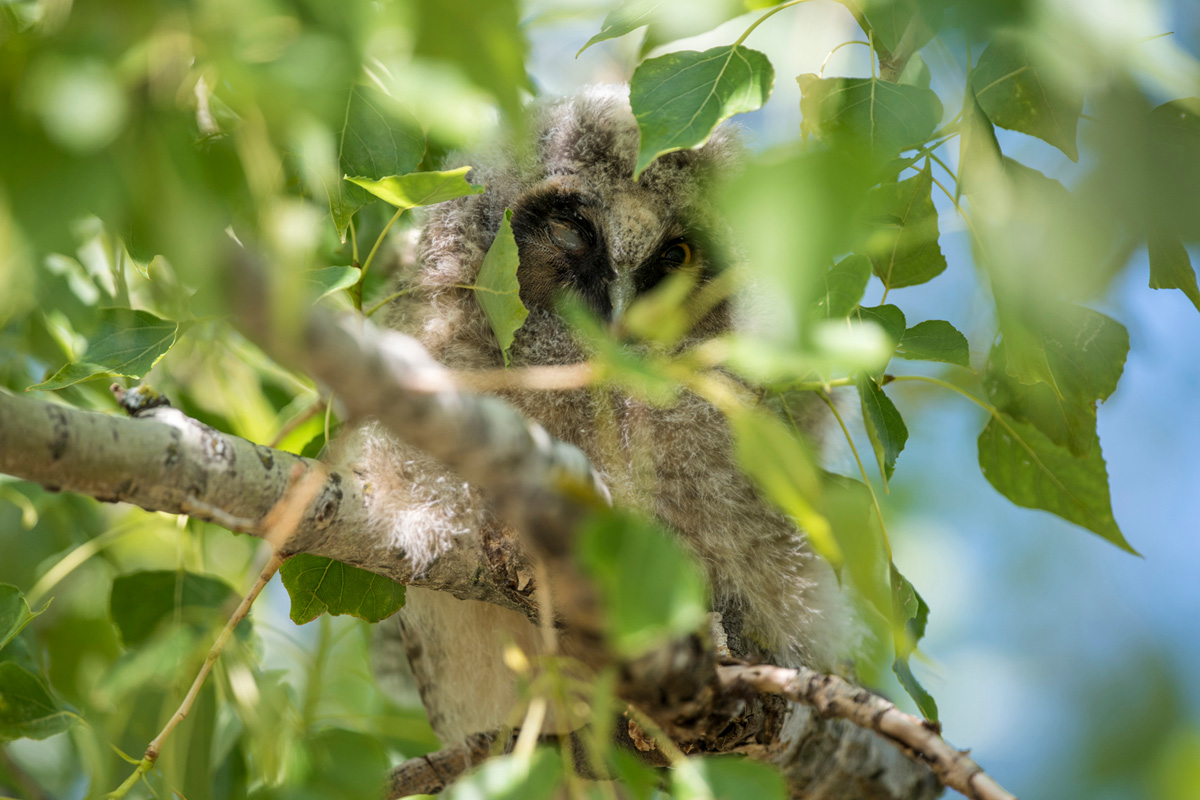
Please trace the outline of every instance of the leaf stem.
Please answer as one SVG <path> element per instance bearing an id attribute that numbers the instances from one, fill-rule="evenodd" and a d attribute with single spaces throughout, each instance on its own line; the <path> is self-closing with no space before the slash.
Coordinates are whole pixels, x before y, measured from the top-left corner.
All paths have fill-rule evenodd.
<path id="1" fill-rule="evenodd" d="M 106 795 L 107 800 L 121 800 L 152 769 L 158 758 L 165 740 L 175 728 L 188 714 L 213 666 L 222 653 L 235 627 L 248 613 L 251 606 L 262 590 L 278 570 L 283 558 L 276 552 L 271 557 L 253 585 L 229 619 L 209 651 L 201 668 L 180 706 L 161 731 L 149 744 L 144 755 L 134 772 L 115 790 Z"/>
<path id="2" fill-rule="evenodd" d="M 407 209 L 400 206 L 380 233 L 366 259 L 361 265 L 359 279 L 351 289 L 351 294 L 356 310 L 362 311 L 362 290 L 365 279 L 376 254 L 390 229 Z"/>
<path id="3" fill-rule="evenodd" d="M 763 22 L 770 17 L 788 7 L 797 5 L 809 1 L 807 0 L 791 0 L 781 4 L 768 11 L 760 17 L 746 29 L 744 33 L 736 40 L 733 46 L 735 48 L 741 45 L 752 32 Z"/>
<path id="4" fill-rule="evenodd" d="M 871 47 L 870 42 L 861 40 L 849 40 L 841 43 L 832 48 L 826 56 L 821 65 L 818 72 L 818 77 L 822 77 L 825 69 L 831 57 L 840 49 L 847 46 L 856 44 Z M 874 58 L 873 50 L 871 57 Z"/>
<path id="5" fill-rule="evenodd" d="M 370 318 L 385 305 L 397 298 L 408 294 L 415 290 L 415 286 L 410 288 L 395 292 L 387 296 L 375 304 L 368 310 L 364 314 L 365 317 Z"/>

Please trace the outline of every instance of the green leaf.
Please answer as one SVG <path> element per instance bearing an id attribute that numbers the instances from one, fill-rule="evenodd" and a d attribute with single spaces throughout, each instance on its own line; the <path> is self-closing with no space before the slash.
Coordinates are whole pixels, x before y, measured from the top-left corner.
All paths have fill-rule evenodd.
<path id="1" fill-rule="evenodd" d="M 932 201 L 933 177 L 929 160 L 917 175 L 903 181 L 885 183 L 869 192 L 867 204 L 868 219 L 877 221 L 877 227 L 865 245 L 875 273 L 889 290 L 927 282 L 943 272 L 948 266 L 939 244 L 938 213 Z"/>
<path id="2" fill-rule="evenodd" d="M 539 800 L 546 800 L 551 797 L 562 782 L 562 759 L 554 749 L 541 746 L 528 758 L 513 754 L 489 759 L 479 767 L 453 783 L 445 792 L 446 800 Z"/>
<path id="3" fill-rule="evenodd" d="M 456 0 L 450 3 L 439 0 L 417 0 L 414 4 L 416 13 L 415 28 L 412 32 L 413 53 L 420 58 L 432 57 L 447 62 L 447 68 L 461 70 L 476 85 L 490 92 L 510 116 L 517 117 L 521 111 L 520 89 L 533 89 L 525 70 L 525 64 L 528 47 L 519 22 L 519 14 L 516 0 Z"/>
<path id="4" fill-rule="evenodd" d="M 889 569 L 890 557 L 889 545 L 875 513 L 871 494 L 866 484 L 837 474 L 825 473 L 822 502 L 822 510 L 828 517 L 836 540 L 844 558 L 845 572 L 848 572 L 858 592 L 878 614 L 879 619 L 885 623 L 881 636 L 894 635 L 893 604 L 893 591 Z"/>
<path id="5" fill-rule="evenodd" d="M 113 582 L 110 598 L 110 613 L 127 648 L 136 648 L 146 643 L 162 623 L 174 621 L 178 615 L 197 628 L 220 627 L 237 606 L 239 594 L 224 581 L 207 575 L 169 570 L 136 572 L 119 576 Z M 249 633 L 249 623 L 244 619 L 235 630 L 244 637 Z"/>
<path id="6" fill-rule="evenodd" d="M 943 111 L 941 102 L 934 91 L 914 86 L 891 83 L 877 78 L 840 78 L 822 79 L 809 73 L 796 78 L 801 90 L 802 133 L 813 135 L 828 146 L 851 146 L 865 149 L 884 162 L 905 150 L 919 146 L 929 139 L 941 118 Z"/>
<path id="7" fill-rule="evenodd" d="M 327 558 L 303 553 L 290 557 L 280 568 L 281 579 L 291 598 L 290 618 L 297 624 L 304 624 L 326 613 L 337 615 L 347 614 L 374 623 L 391 616 L 404 605 L 405 587 L 388 578 Z"/>
<path id="8" fill-rule="evenodd" d="M 888 304 L 883 306 L 873 307 L 860 307 L 858 311 L 860 319 L 872 321 L 879 325 L 890 340 L 898 347 L 902 341 L 906 330 L 906 321 L 903 313 L 896 305 Z"/>
<path id="9" fill-rule="evenodd" d="M 630 514 L 610 510 L 595 514 L 583 527 L 580 537 L 579 558 L 586 572 L 592 577 L 601 593 L 615 649 L 628 656 L 639 656 L 664 639 L 693 632 L 703 625 L 708 610 L 707 593 L 701 571 L 692 558 L 673 537 L 650 520 Z"/>
<path id="10" fill-rule="evenodd" d="M 20 590 L 14 585 L 0 583 L 0 651 L 4 648 L 29 622 L 45 611 L 45 606 L 37 612 L 32 612 Z"/>
<path id="11" fill-rule="evenodd" d="M 76 715 L 63 707 L 50 693 L 40 678 L 12 661 L 0 662 L 0 742 L 7 742 L 22 738 L 44 739 L 67 730 L 76 719 Z"/>
<path id="12" fill-rule="evenodd" d="M 940 320 L 927 320 L 907 329 L 900 341 L 895 355 L 910 360 L 923 360 L 947 363 L 970 368 L 969 346 L 966 338 L 948 322 Z"/>
<path id="13" fill-rule="evenodd" d="M 993 123 L 1002 127 L 1037 137 L 1058 148 L 1073 161 L 1078 161 L 1076 131 L 1083 105 L 1083 97 L 1049 75 L 1045 67 L 1032 59 L 1029 47 L 1011 36 L 998 36 L 986 48 L 971 73 L 970 85 L 982 109 Z"/>
<path id="14" fill-rule="evenodd" d="M 908 431 L 899 412 L 874 379 L 867 375 L 861 373 L 857 382 L 864 423 L 874 450 L 879 465 L 885 488 L 894 471 L 895 462 L 904 447 L 908 437 Z"/>
<path id="15" fill-rule="evenodd" d="M 500 228 L 484 259 L 475 283 L 475 294 L 494 334 L 501 347 L 505 366 L 509 366 L 509 352 L 516 334 L 530 313 L 520 298 L 518 275 L 518 249 L 511 227 L 512 211 L 506 208 Z"/>
<path id="16" fill-rule="evenodd" d="M 1019 506 L 1046 510 L 1096 533 L 1120 548 L 1136 554 L 1121 533 L 1112 514 L 1107 472 L 1098 440 L 1093 442 L 1086 455 L 1076 457 L 1065 447 L 1057 445 L 1032 425 L 1002 415 L 1000 423 L 994 416 L 978 438 L 979 465 L 984 475 L 997 491 Z"/>
<path id="17" fill-rule="evenodd" d="M 784 800 L 787 796 L 783 778 L 777 768 L 737 755 L 722 755 L 688 759 L 687 767 L 677 767 L 671 770 L 671 796 L 679 800 L 743 800 L 748 797 L 757 800 Z"/>
<path id="18" fill-rule="evenodd" d="M 1166 234 L 1152 234 L 1148 241 L 1150 276 L 1149 286 L 1153 289 L 1163 289 L 1176 288 L 1181 290 L 1192 302 L 1200 311 L 1200 289 L 1197 285 L 1197 278 L 1188 253 L 1179 237 Z"/>
<path id="19" fill-rule="evenodd" d="M 643 61 L 631 79 L 630 102 L 641 133 L 641 141 L 634 175 L 635 179 L 658 155 L 703 144 L 718 124 L 736 114 L 756 110 L 762 106 L 770 95 L 774 79 L 774 70 L 764 54 L 739 45 L 714 48 L 703 52 L 682 51 Z"/>
<path id="20" fill-rule="evenodd" d="M 893 661 L 892 669 L 901 685 L 918 706 L 923 716 L 927 719 L 934 722 L 938 721 L 938 708 L 935 700 L 913 675 L 907 658 L 898 658 Z"/>
<path id="21" fill-rule="evenodd" d="M 411 173 L 417 170 L 425 154 L 426 144 L 419 122 L 388 95 L 372 87 L 357 84 L 350 89 L 344 122 L 339 139 L 339 174 L 374 178 Z M 342 181 L 329 188 L 329 204 L 339 236 L 344 243 L 347 228 L 353 215 L 361 208 L 373 200 L 372 196 L 362 188 Z"/>
<path id="22" fill-rule="evenodd" d="M 994 186 L 1005 172 L 1004 158 L 992 124 L 980 106 L 972 89 L 968 83 L 964 100 L 963 118 L 960 124 L 961 140 L 959 157 L 958 180 L 955 189 L 956 201 L 964 192 L 969 194 Z"/>
<path id="23" fill-rule="evenodd" d="M 102 377 L 124 377 L 140 379 L 168 352 L 175 343 L 179 327 L 176 323 L 165 320 L 147 312 L 123 308 L 110 308 L 99 311 L 100 321 L 98 331 L 90 341 L 83 357 L 62 367 L 51 377 L 41 383 L 28 387 L 28 390 L 58 390 L 85 380 Z"/>
<path id="24" fill-rule="evenodd" d="M 872 271 L 870 259 L 861 255 L 852 255 L 843 259 L 829 269 L 824 278 L 824 291 L 816 300 L 814 307 L 818 314 L 827 318 L 839 318 L 848 316 L 858 305 L 864 294 Z"/>
<path id="25" fill-rule="evenodd" d="M 657 9 L 665 0 L 631 0 L 606 15 L 601 25 L 600 32 L 591 37 L 576 54 L 576 58 L 591 46 L 600 42 L 620 37 L 649 24 L 654 18 Z"/>
<path id="26" fill-rule="evenodd" d="M 1056 444 L 1067 446 L 1074 455 L 1085 455 L 1096 439 L 1096 403 L 1106 400 L 1115 390 L 1122 373 L 1129 346 L 1128 332 L 1121 324 L 1098 312 L 1078 306 L 1062 305 L 1038 322 L 1042 329 L 1031 333 L 1032 345 L 1011 342 L 1006 335 L 993 347 L 984 376 L 984 384 L 990 400 L 1000 410 L 1020 421 L 1031 423 Z M 1014 349 L 1035 346 L 1044 358 L 1052 382 L 1025 384 L 1014 378 L 1010 362 Z"/>
<path id="27" fill-rule="evenodd" d="M 349 288 L 357 283 L 361 273 L 359 269 L 349 266 L 333 266 L 309 271 L 306 275 L 307 279 L 316 286 L 319 293 L 318 298 L 323 298 L 340 290 Z"/>
<path id="28" fill-rule="evenodd" d="M 739 462 L 743 470 L 775 505 L 795 519 L 808 535 L 814 546 L 831 564 L 838 566 L 842 563 L 843 555 L 833 536 L 829 522 L 817 509 L 820 504 L 820 478 L 811 453 L 782 421 L 753 408 L 739 408 L 727 416 L 736 441 Z"/>
<path id="29" fill-rule="evenodd" d="M 469 165 L 447 171 L 432 171 L 390 176 L 377 180 L 347 175 L 345 179 L 398 208 L 405 209 L 436 204 L 468 195 L 482 193 L 486 187 L 470 184 L 465 180 L 465 176 L 472 169 Z"/>

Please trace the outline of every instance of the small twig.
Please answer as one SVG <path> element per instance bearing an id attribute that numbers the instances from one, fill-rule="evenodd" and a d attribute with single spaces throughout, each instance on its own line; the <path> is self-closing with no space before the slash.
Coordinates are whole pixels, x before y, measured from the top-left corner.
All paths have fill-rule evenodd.
<path id="1" fill-rule="evenodd" d="M 827 718 L 844 718 L 857 725 L 874 731 L 892 742 L 911 757 L 927 764 L 943 784 L 974 800 L 1016 800 L 1015 796 L 1003 789 L 965 752 L 955 749 L 941 737 L 939 726 L 901 711 L 884 698 L 833 675 L 822 674 L 806 668 L 787 669 L 768 665 L 753 666 L 718 666 L 719 679 L 728 689 L 740 684 L 762 693 L 775 694 L 794 702 L 810 706 Z"/>
<path id="2" fill-rule="evenodd" d="M 260 572 L 256 581 L 245 595 L 218 635 L 197 675 L 179 707 L 156 737 L 150 742 L 143 757 L 132 774 L 116 789 L 107 795 L 108 800 L 121 800 L 152 769 L 168 736 L 187 716 L 214 665 L 223 652 L 228 641 L 238 623 L 245 618 L 254 602 L 282 564 L 281 547 L 295 530 L 308 506 L 324 484 L 326 472 L 318 468 L 306 470 L 302 464 L 297 464 L 291 473 L 289 487 L 260 523 L 230 518 L 225 521 L 238 523 L 237 527 L 230 525 L 231 529 L 249 532 L 260 532 L 272 551 L 272 555 Z M 203 509 L 208 513 L 216 509 Z"/>

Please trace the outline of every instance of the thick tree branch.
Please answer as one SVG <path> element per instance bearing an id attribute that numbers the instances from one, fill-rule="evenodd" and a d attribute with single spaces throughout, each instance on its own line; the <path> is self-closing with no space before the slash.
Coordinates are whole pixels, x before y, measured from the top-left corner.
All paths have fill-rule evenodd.
<path id="1" fill-rule="evenodd" d="M 404 583 L 448 591 L 461 598 L 493 602 L 532 616 L 531 587 L 517 588 L 506 566 L 481 550 L 460 548 L 416 576 L 406 558 L 385 540 L 370 538 L 369 509 L 360 480 L 351 472 L 329 468 L 317 462 L 216 431 L 169 406 L 150 408 L 131 418 L 81 410 L 0 392 L 0 472 L 40 484 L 53 491 L 66 490 L 110 502 L 124 501 L 152 511 L 185 514 L 259 536 L 264 517 L 284 497 L 293 469 L 325 468 L 329 475 L 284 548 L 286 553 L 307 552 L 349 563 Z"/>

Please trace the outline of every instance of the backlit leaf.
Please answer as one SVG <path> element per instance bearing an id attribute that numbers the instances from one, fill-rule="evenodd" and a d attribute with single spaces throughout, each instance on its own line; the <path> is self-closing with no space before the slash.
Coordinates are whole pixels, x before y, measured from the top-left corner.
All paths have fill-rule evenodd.
<path id="1" fill-rule="evenodd" d="M 506 210 L 501 226 L 484 259 L 475 283 L 475 294 L 501 347 L 505 366 L 509 365 L 509 350 L 513 343 L 516 331 L 524 324 L 529 312 L 520 298 L 518 276 L 519 259 L 517 246 L 511 227 L 512 210 Z"/>
<path id="2" fill-rule="evenodd" d="M 454 782 L 444 793 L 447 800 L 548 800 L 562 781 L 562 759 L 553 748 L 544 747 L 538 749 L 530 756 L 511 754 L 488 759 L 480 766 Z"/>
<path id="3" fill-rule="evenodd" d="M 852 255 L 843 259 L 829 269 L 824 278 L 824 293 L 819 295 L 814 305 L 818 312 L 829 318 L 847 317 L 854 309 L 862 298 L 868 284 L 872 270 L 870 260 L 863 255 Z"/>
<path id="4" fill-rule="evenodd" d="M 889 159 L 903 151 L 923 144 L 932 134 L 943 113 L 941 101 L 933 91 L 914 86 L 891 83 L 877 78 L 836 78 L 822 79 L 810 74 L 797 77 L 801 90 L 802 131 L 831 146 L 848 145 L 865 149 L 881 160 Z"/>
<path id="5" fill-rule="evenodd" d="M 1200 288 L 1198 288 L 1196 274 L 1187 251 L 1178 237 L 1166 234 L 1152 235 L 1148 242 L 1150 273 L 1149 287 L 1154 289 L 1175 288 L 1180 289 L 1200 311 Z"/>
<path id="6" fill-rule="evenodd" d="M 287 559 L 280 569 L 281 579 L 291 598 L 290 618 L 297 624 L 304 624 L 325 613 L 336 616 L 346 614 L 371 622 L 377 622 L 390 616 L 404 605 L 405 587 L 385 577 L 324 557 L 301 553 Z"/>
<path id="7" fill-rule="evenodd" d="M 615 649 L 629 656 L 640 655 L 664 639 L 693 632 L 703 624 L 707 614 L 707 591 L 700 569 L 672 536 L 648 519 L 614 511 L 606 511 L 597 514 L 584 525 L 579 541 L 579 559 L 601 592 Z"/>
<path id="8" fill-rule="evenodd" d="M 339 139 L 339 174 L 372 178 L 411 173 L 417 170 L 425 154 L 426 144 L 420 124 L 392 98 L 372 86 L 356 85 L 350 89 L 344 122 Z M 361 187 L 341 181 L 329 188 L 329 204 L 339 236 L 344 240 L 347 227 L 354 213 L 375 198 Z"/>
<path id="9" fill-rule="evenodd" d="M 948 322 L 941 320 L 927 320 L 906 329 L 895 354 L 905 359 L 933 361 L 953 364 L 970 368 L 969 346 L 966 337 Z"/>
<path id="10" fill-rule="evenodd" d="M 687 768 L 676 768 L 671 771 L 671 796 L 679 800 L 742 800 L 749 797 L 758 800 L 784 800 L 787 796 L 782 774 L 772 766 L 737 755 L 721 755 L 689 759 Z"/>
<path id="11" fill-rule="evenodd" d="M 67 364 L 42 383 L 30 386 L 29 390 L 58 390 L 85 380 L 102 377 L 124 377 L 140 379 L 168 352 L 175 343 L 179 327 L 176 323 L 164 320 L 148 312 L 122 308 L 112 308 L 99 311 L 100 323 L 97 333 L 90 340 L 85 354 L 78 360 Z"/>
<path id="12" fill-rule="evenodd" d="M 361 274 L 360 270 L 350 266 L 332 266 L 311 271 L 305 274 L 309 281 L 315 285 L 319 293 L 318 297 L 323 298 L 340 290 L 349 288 L 357 283 Z"/>
<path id="13" fill-rule="evenodd" d="M 422 172 L 391 176 L 376 180 L 346 175 L 347 180 L 398 208 L 405 209 L 436 204 L 464 196 L 483 193 L 484 187 L 467 183 L 465 177 L 472 167 L 464 166 L 453 170 Z"/>
<path id="14" fill-rule="evenodd" d="M 971 74 L 970 84 L 981 108 L 992 122 L 1002 127 L 1037 137 L 1060 149 L 1073 161 L 1078 161 L 1076 130 L 1083 106 L 1083 97 L 1053 78 L 1031 55 L 1029 47 L 1012 37 L 999 37 L 991 42 L 982 54 Z"/>
<path id="15" fill-rule="evenodd" d="M 1033 426 L 1003 415 L 1003 423 L 991 418 L 978 440 L 979 463 L 984 476 L 1000 493 L 1019 506 L 1046 510 L 1096 533 L 1122 549 L 1136 553 L 1120 532 L 1112 513 L 1106 468 L 1098 440 L 1093 442 L 1086 455 L 1076 457 L 1066 447 L 1057 445 Z"/>
<path id="16" fill-rule="evenodd" d="M 885 183 L 870 192 L 867 203 L 867 217 L 877 225 L 865 246 L 875 273 L 889 289 L 921 284 L 934 278 L 946 269 L 947 264 L 939 244 L 938 213 L 932 201 L 933 180 L 930 162 L 928 161 L 917 175 L 902 181 Z"/>
<path id="17" fill-rule="evenodd" d="M 602 22 L 600 32 L 591 37 L 577 53 L 576 57 L 596 43 L 620 37 L 648 24 L 654 19 L 657 8 L 663 4 L 664 0 L 632 0 L 607 14 Z"/>
<path id="18" fill-rule="evenodd" d="M 756 110 L 762 106 L 770 95 L 774 80 L 774 69 L 764 54 L 742 46 L 723 46 L 702 52 L 682 51 L 643 61 L 634 73 L 631 82 L 630 100 L 641 134 L 635 177 L 661 154 L 704 144 L 718 124 L 736 114 Z"/>
<path id="19" fill-rule="evenodd" d="M 859 307 L 858 312 L 859 318 L 865 321 L 869 320 L 880 326 L 894 346 L 899 346 L 906 331 L 906 322 L 903 312 L 895 305 L 888 304 L 874 307 Z"/>

